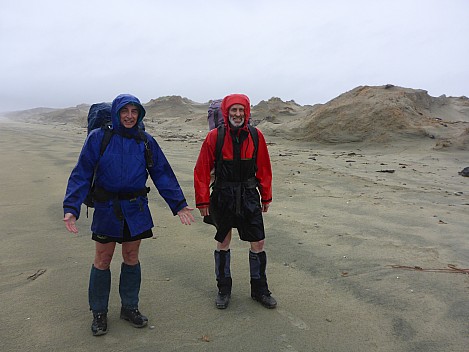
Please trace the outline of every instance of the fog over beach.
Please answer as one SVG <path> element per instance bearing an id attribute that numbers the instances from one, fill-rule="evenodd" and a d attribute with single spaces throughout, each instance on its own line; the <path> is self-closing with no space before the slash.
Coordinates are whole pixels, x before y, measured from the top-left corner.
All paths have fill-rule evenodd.
<path id="1" fill-rule="evenodd" d="M 300 105 L 323 104 L 351 88 L 363 85 L 377 86 L 387 84 L 426 90 L 432 96 L 469 96 L 467 83 L 469 79 L 469 48 L 467 44 L 469 2 L 465 0 L 399 0 L 379 2 L 372 0 L 334 0 L 326 2 L 305 0 L 207 1 L 113 0 L 67 2 L 56 0 L 29 1 L 25 0 L 5 0 L 0 10 L 2 21 L 2 43 L 8 52 L 0 58 L 0 66 L 4 83 L 0 88 L 0 112 L 30 109 L 39 107 L 64 108 L 83 103 L 92 103 L 97 97 L 109 101 L 122 92 L 132 93 L 145 102 L 158 97 L 178 95 L 202 102 L 236 92 L 247 94 L 254 105 L 271 97 L 278 97 L 285 101 L 293 99 Z"/>

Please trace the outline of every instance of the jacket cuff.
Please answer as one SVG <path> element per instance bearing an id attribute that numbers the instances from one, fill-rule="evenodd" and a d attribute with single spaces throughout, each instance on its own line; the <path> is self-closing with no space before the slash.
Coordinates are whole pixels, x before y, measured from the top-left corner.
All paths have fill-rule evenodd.
<path id="1" fill-rule="evenodd" d="M 203 202 L 205 203 L 198 203 L 196 204 L 196 208 L 200 209 L 201 208 L 205 208 L 209 207 L 210 203 L 209 203 Z"/>
<path id="2" fill-rule="evenodd" d="M 77 221 L 80 215 L 80 211 L 74 207 L 72 206 L 68 206 L 64 205 L 63 207 L 64 211 L 64 216 L 66 213 L 70 213 L 72 214 L 76 217 Z"/>
<path id="3" fill-rule="evenodd" d="M 178 212 L 189 205 L 187 203 L 185 198 L 184 200 L 183 198 L 183 200 L 179 202 L 175 208 L 174 207 L 173 214 L 174 216 L 177 215 Z"/>

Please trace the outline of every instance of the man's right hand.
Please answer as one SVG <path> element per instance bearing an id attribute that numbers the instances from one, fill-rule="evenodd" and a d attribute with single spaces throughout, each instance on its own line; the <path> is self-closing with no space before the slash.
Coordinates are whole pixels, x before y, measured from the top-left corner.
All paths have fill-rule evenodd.
<path id="1" fill-rule="evenodd" d="M 199 208 L 199 209 L 201 216 L 208 216 L 209 214 L 209 207 L 205 207 L 203 208 Z"/>

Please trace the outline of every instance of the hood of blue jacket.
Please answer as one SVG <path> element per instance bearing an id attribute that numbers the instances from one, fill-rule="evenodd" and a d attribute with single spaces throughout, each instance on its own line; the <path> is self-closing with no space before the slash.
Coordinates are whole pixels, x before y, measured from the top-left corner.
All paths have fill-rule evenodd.
<path id="1" fill-rule="evenodd" d="M 119 112 L 125 105 L 130 104 L 134 105 L 138 107 L 140 112 L 138 118 L 136 125 L 133 127 L 136 129 L 138 125 L 142 121 L 144 117 L 146 112 L 143 106 L 140 102 L 138 98 L 130 94 L 120 94 L 113 100 L 111 110 L 111 117 L 113 128 L 119 130 L 125 127 L 121 126 Z"/>

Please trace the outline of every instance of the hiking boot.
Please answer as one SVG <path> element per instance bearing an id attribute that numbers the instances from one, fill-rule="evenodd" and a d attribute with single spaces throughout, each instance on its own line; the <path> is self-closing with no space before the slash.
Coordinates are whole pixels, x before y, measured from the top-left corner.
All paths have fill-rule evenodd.
<path id="1" fill-rule="evenodd" d="M 128 321 L 135 327 L 140 328 L 146 326 L 148 322 L 148 318 L 140 313 L 138 309 L 136 308 L 129 308 L 121 307 L 121 309 L 120 318 L 124 320 Z"/>
<path id="2" fill-rule="evenodd" d="M 251 294 L 252 299 L 259 302 L 260 303 L 265 307 L 271 309 L 276 308 L 277 304 L 277 302 L 270 294 L 265 294 L 261 293 L 263 294 Z"/>
<path id="3" fill-rule="evenodd" d="M 94 336 L 98 336 L 103 335 L 107 333 L 107 314 L 105 313 L 96 313 L 98 314 L 93 314 L 93 319 L 91 327 L 92 332 Z"/>
<path id="4" fill-rule="evenodd" d="M 219 292 L 218 293 L 216 299 L 216 307 L 219 309 L 225 309 L 228 307 L 230 300 L 231 294 L 223 294 Z"/>

